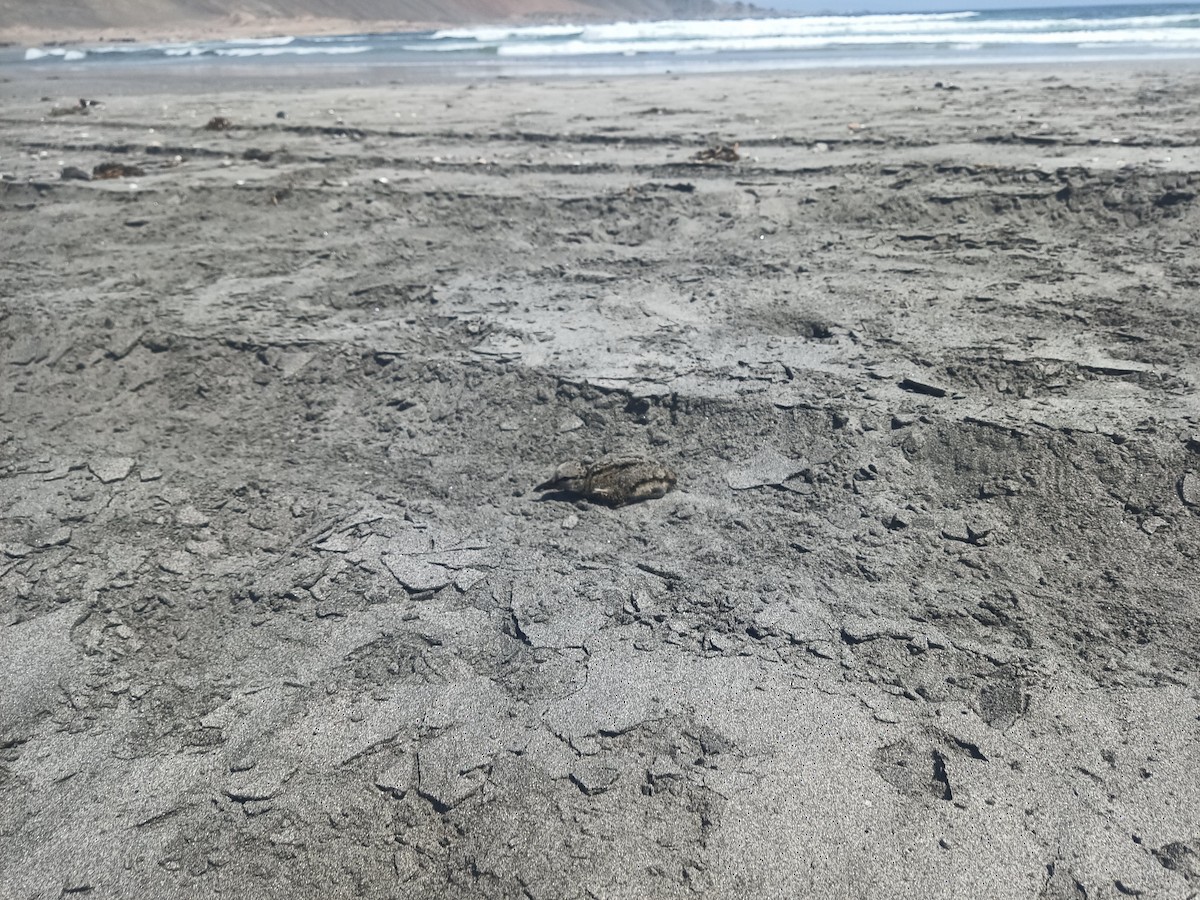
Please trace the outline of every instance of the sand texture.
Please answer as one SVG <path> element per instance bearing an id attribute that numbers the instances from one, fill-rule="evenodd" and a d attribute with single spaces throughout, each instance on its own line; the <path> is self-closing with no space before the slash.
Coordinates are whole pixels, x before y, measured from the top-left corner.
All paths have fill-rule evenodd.
<path id="1" fill-rule="evenodd" d="M 0 891 L 7 898 L 931 898 L 1188 898 L 1200 891 L 1200 409 L 1199 70 L 1107 67 L 467 84 L 167 88 L 158 74 L 111 84 L 14 78 L 0 87 Z M 534 489 L 567 460 L 614 453 L 648 456 L 678 476 L 666 497 L 615 507 Z M 739 162 L 692 161 L 710 143 L 741 142 Z M 131 166 L 125 178 L 79 180 L 102 162 Z M 87 114 L 50 114 L 83 95 L 107 101 Z"/>

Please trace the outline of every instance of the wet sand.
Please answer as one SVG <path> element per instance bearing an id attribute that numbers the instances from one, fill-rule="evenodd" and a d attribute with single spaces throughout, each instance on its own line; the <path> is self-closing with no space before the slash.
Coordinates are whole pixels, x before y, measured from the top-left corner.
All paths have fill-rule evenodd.
<path id="1" fill-rule="evenodd" d="M 1200 68 L 1177 65 L 418 84 L 373 69 L 255 86 L 160 76 L 46 81 L 8 68 L 0 85 L 0 830 L 4 897 L 525 897 L 1186 898 L 1200 888 L 1199 850 L 1200 342 Z M 565 459 L 633 451 L 673 468 L 679 486 L 663 498 L 616 509 L 532 490 Z M 112 161 L 142 173 L 92 182 L 59 177 Z M 738 163 L 694 162 L 709 141 L 740 144 Z M 50 115 L 83 95 L 106 101 L 88 114 Z"/>

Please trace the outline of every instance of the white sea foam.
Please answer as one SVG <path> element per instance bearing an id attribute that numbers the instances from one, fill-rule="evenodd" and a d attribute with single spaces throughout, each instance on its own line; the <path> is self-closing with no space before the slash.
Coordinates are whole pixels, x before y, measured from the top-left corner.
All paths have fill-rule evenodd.
<path id="1" fill-rule="evenodd" d="M 908 14 L 841 16 L 816 16 L 717 20 L 678 20 L 627 22 L 598 25 L 559 25 L 547 26 L 475 27 L 442 30 L 434 33 L 432 39 L 470 40 L 488 44 L 506 41 L 578 36 L 596 40 L 628 40 L 741 35 L 776 35 L 800 30 L 855 29 L 873 30 L 883 28 L 910 29 L 917 24 L 949 23 L 975 17 L 977 13 L 968 11 L 939 14 Z"/>
<path id="2" fill-rule="evenodd" d="M 88 51 L 76 49 L 56 48 L 45 49 L 29 48 L 25 51 L 24 61 L 32 61 L 48 57 L 58 57 L 65 61 L 77 61 L 85 59 Z"/>
<path id="3" fill-rule="evenodd" d="M 1120 44 L 1194 46 L 1200 43 L 1200 11 L 1152 16 L 1045 18 L 1025 17 L 1008 19 L 971 12 L 954 13 L 841 16 L 815 16 L 757 19 L 632 22 L 582 26 L 492 27 L 452 29 L 433 33 L 433 40 L 404 44 L 404 49 L 414 52 L 494 51 L 503 57 L 557 57 L 659 53 L 732 52 L 814 50 L 831 48 L 947 45 L 965 50 L 1000 45 L 1067 46 Z"/>
<path id="4" fill-rule="evenodd" d="M 292 43 L 297 39 L 293 36 L 275 36 L 277 37 L 255 38 L 240 38 L 230 43 L 252 46 L 284 46 Z"/>
<path id="5" fill-rule="evenodd" d="M 177 44 L 161 44 L 147 45 L 135 44 L 107 45 L 89 48 L 89 54 L 96 55 L 136 54 L 150 52 L 160 52 L 182 47 L 194 46 L 189 43 L 179 43 Z"/>
<path id="6" fill-rule="evenodd" d="M 497 43 L 505 40 L 568 36 L 582 33 L 583 26 L 572 25 L 524 26 L 502 27 L 486 26 L 467 28 L 437 30 L 431 35 L 430 40 L 471 40 L 484 43 Z"/>
<path id="7" fill-rule="evenodd" d="M 253 46 L 219 45 L 206 44 L 204 45 L 185 45 L 161 48 L 161 52 L 167 57 L 186 57 L 195 58 L 209 56 L 244 58 L 296 55 L 300 56 L 353 54 L 367 52 L 373 49 L 370 45 L 301 46 L 292 46 L 288 44 L 278 44 Z"/>
<path id="8" fill-rule="evenodd" d="M 771 36 L 623 41 L 577 40 L 553 43 L 515 43 L 499 45 L 497 52 L 502 57 L 572 56 L 644 54 L 676 54 L 686 52 L 728 52 L 814 50 L 842 47 L 881 47 L 907 45 L 1011 46 L 1015 44 L 1042 46 L 1058 45 L 1073 46 L 1155 45 L 1164 44 L 1200 48 L 1200 29 L 1130 29 L 1122 31 L 1105 31 L 1101 30 L 1027 33 L 1016 39 L 1011 32 L 952 32 L 933 34 L 906 34 L 902 36 L 871 34 L 834 35 L 775 35 Z"/>

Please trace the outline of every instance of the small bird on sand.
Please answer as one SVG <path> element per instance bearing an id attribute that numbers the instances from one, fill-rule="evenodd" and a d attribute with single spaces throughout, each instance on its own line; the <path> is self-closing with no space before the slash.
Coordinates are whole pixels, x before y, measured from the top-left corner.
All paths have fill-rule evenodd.
<path id="1" fill-rule="evenodd" d="M 555 491 L 579 495 L 595 502 L 615 507 L 663 497 L 676 485 L 677 477 L 670 468 L 656 461 L 633 454 L 609 455 L 592 463 L 576 460 L 565 462 L 558 466 L 553 477 L 535 488 L 539 491 Z"/>

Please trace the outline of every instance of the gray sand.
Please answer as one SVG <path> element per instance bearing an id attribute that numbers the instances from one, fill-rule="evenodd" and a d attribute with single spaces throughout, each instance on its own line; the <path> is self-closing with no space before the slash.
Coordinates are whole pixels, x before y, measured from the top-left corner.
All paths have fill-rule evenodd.
<path id="1" fill-rule="evenodd" d="M 1200 71 L 1107 67 L 404 86 L 186 90 L 150 77 L 119 86 L 13 77 L 0 92 L 0 448 L 0 891 L 2 897 L 557 898 L 1186 898 L 1200 890 L 1200 608 L 1200 246 Z M 663 499 L 614 509 L 533 492 L 563 459 L 634 450 L 674 468 L 680 485 Z M 144 175 L 93 182 L 59 179 L 60 164 L 88 170 L 105 161 L 140 166 Z M 740 163 L 691 163 L 711 135 L 742 144 Z M 108 101 L 89 115 L 48 115 L 83 94 Z M 218 114 L 235 124 L 227 133 L 200 128 Z"/>

